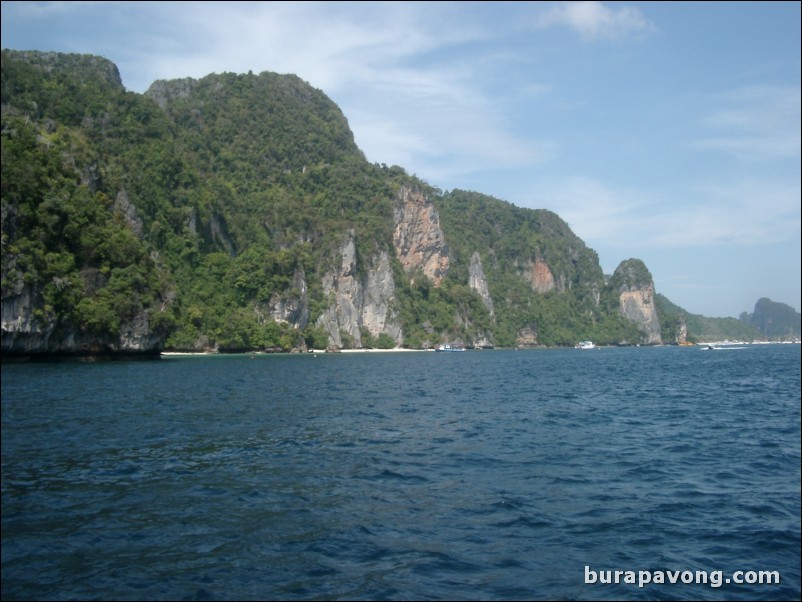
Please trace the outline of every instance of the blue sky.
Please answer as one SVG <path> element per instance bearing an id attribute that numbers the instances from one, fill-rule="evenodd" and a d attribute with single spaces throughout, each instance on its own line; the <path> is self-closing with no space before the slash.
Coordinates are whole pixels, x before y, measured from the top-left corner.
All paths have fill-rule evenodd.
<path id="1" fill-rule="evenodd" d="M 454 2 L 3 2 L 2 7 L 2 47 L 97 54 L 116 62 L 127 89 L 142 93 L 157 79 L 200 77 L 217 71 L 294 73 L 335 100 L 347 117 L 358 144 L 371 162 L 399 165 L 444 191 L 458 188 L 482 192 L 524 207 L 549 209 L 558 213 L 598 256 L 606 274 L 627 258 L 642 258 L 654 277 L 656 290 L 693 314 L 736 317 L 764 296 L 800 309 L 800 121 L 801 19 L 799 2 Z"/>

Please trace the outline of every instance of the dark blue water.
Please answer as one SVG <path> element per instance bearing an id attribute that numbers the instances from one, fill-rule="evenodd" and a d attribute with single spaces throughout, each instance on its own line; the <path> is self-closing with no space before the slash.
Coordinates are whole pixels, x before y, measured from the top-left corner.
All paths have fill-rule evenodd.
<path id="1" fill-rule="evenodd" d="M 168 358 L 158 362 L 18 364 L 2 366 L 2 599 L 800 599 L 800 345 L 770 345 L 731 351 L 667 348 L 469 352 L 458 354 L 412 353 Z M 602 571 L 698 571 L 729 578 L 737 571 L 775 571 L 780 584 L 626 584 L 601 584 Z M 585 584 L 587 570 L 601 579 Z"/>

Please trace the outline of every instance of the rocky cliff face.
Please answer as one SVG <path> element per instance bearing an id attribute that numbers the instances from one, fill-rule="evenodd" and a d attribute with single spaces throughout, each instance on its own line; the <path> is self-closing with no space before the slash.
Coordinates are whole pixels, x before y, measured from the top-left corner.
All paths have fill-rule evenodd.
<path id="1" fill-rule="evenodd" d="M 654 304 L 654 288 L 652 286 L 645 289 L 622 292 L 620 296 L 620 311 L 625 318 L 639 326 L 646 334 L 645 344 L 658 344 L 662 342 L 659 319 Z"/>
<path id="2" fill-rule="evenodd" d="M 168 80 L 158 80 L 151 85 L 146 94 L 156 102 L 162 110 L 166 109 L 169 102 L 175 99 L 189 98 L 193 91 L 197 86 L 197 81 L 191 78 Z"/>
<path id="3" fill-rule="evenodd" d="M 54 52 L 26 51 L 13 51 L 16 58 L 36 66 L 48 74 L 57 73 L 68 71 L 72 78 L 83 84 L 98 84 L 116 89 L 121 91 L 125 89 L 122 82 L 118 68 L 112 61 L 95 55 L 77 54 L 69 54 Z"/>
<path id="4" fill-rule="evenodd" d="M 309 321 L 309 307 L 306 276 L 302 265 L 295 269 L 290 289 L 281 294 L 277 294 L 272 297 L 268 306 L 268 315 L 277 322 L 290 324 L 299 331 L 306 327 Z"/>
<path id="5" fill-rule="evenodd" d="M 557 287 L 553 273 L 546 262 L 539 258 L 529 264 L 525 270 L 525 274 L 530 283 L 533 290 L 538 293 L 546 293 L 555 290 Z"/>
<path id="6" fill-rule="evenodd" d="M 123 216 L 128 226 L 137 237 L 142 238 L 143 224 L 142 220 L 139 216 L 136 207 L 130 201 L 126 190 L 120 190 L 115 198 L 113 208 Z"/>
<path id="7" fill-rule="evenodd" d="M 644 334 L 643 344 L 662 344 L 661 329 L 655 301 L 654 284 L 651 275 L 641 260 L 631 259 L 621 263 L 614 273 L 612 281 L 619 291 L 619 302 L 620 312 L 625 318 L 638 326 Z"/>
<path id="8" fill-rule="evenodd" d="M 324 274 L 322 281 L 324 293 L 331 299 L 331 303 L 317 321 L 317 325 L 322 327 L 328 332 L 330 344 L 338 348 L 344 347 L 349 341 L 343 341 L 343 335 L 351 338 L 355 347 L 362 347 L 362 332 L 363 328 L 373 336 L 377 336 L 383 333 L 389 335 L 399 346 L 403 339 L 403 334 L 394 312 L 391 307 L 395 296 L 395 286 L 388 254 L 384 251 L 375 256 L 367 270 L 361 273 L 358 265 L 353 231 L 351 230 L 339 249 L 340 262 L 337 268 Z"/>
<path id="9" fill-rule="evenodd" d="M 675 342 L 680 345 L 684 345 L 688 344 L 687 335 L 688 337 L 687 328 L 687 324 L 683 317 L 680 322 L 677 329 Z"/>
<path id="10" fill-rule="evenodd" d="M 147 313 L 143 311 L 121 325 L 119 335 L 100 337 L 92 333 L 84 332 L 73 327 L 60 325 L 54 317 L 43 310 L 43 305 L 32 290 L 27 286 L 20 289 L 18 294 L 3 298 L 2 303 L 2 352 L 4 356 L 15 357 L 58 355 L 157 355 L 163 347 L 163 337 L 150 328 Z"/>
<path id="11" fill-rule="evenodd" d="M 469 269 L 469 287 L 473 290 L 478 293 L 481 298 L 483 303 L 488 310 L 492 317 L 494 313 L 494 306 L 492 298 L 491 298 L 487 281 L 482 264 L 481 257 L 478 252 L 474 252 L 471 258 Z"/>
<path id="12" fill-rule="evenodd" d="M 516 336 L 516 346 L 521 348 L 537 346 L 538 342 L 537 333 L 536 329 L 532 326 L 526 326 L 519 330 Z"/>
<path id="13" fill-rule="evenodd" d="M 328 332 L 331 346 L 342 347 L 350 343 L 342 335 L 352 338 L 354 347 L 362 347 L 362 332 L 368 332 L 373 338 L 385 333 L 399 346 L 403 341 L 403 332 L 395 310 L 395 286 L 390 256 L 383 250 L 361 266 L 358 262 L 353 231 L 350 231 L 338 251 L 341 260 L 338 268 L 323 275 L 322 282 L 324 292 L 333 301 L 316 322 Z M 420 189 L 405 186 L 401 188 L 395 201 L 393 243 L 396 257 L 406 272 L 411 275 L 419 271 L 437 286 L 441 283 L 449 268 L 448 250 L 437 210 Z M 492 314 L 493 308 L 478 252 L 472 264 L 471 286 L 476 287 Z M 482 341 L 489 345 L 485 336 Z"/>
<path id="14" fill-rule="evenodd" d="M 436 286 L 440 284 L 449 267 L 448 249 L 440 223 L 439 214 L 434 206 L 418 188 L 403 187 L 398 195 L 394 216 L 394 225 L 393 243 L 398 259 L 408 274 L 420 268 L 424 275 L 434 282 Z"/>
<path id="15" fill-rule="evenodd" d="M 395 286 L 389 257 L 386 252 L 382 252 L 373 261 L 374 268 L 366 275 L 362 311 L 362 324 L 372 336 L 376 337 L 383 333 L 389 335 L 399 346 L 403 340 L 403 332 L 393 306 L 395 298 Z"/>
<path id="16" fill-rule="evenodd" d="M 421 347 L 443 339 L 485 345 L 565 345 L 589 329 L 610 340 L 660 341 L 653 285 L 644 266 L 630 262 L 609 289 L 596 256 L 553 211 L 517 208 L 498 199 L 466 191 L 438 192 L 398 167 L 370 165 L 356 146 L 344 115 L 330 99 L 295 76 L 274 74 L 225 74 L 155 83 L 144 96 L 125 92 L 114 64 L 96 57 L 3 51 L 3 351 L 108 349 L 136 351 L 159 348 L 164 331 L 172 348 L 284 348 L 320 340 L 322 327 L 336 347 L 393 342 Z M 642 337 L 628 324 L 622 333 L 618 311 L 647 333 Z M 251 267 L 246 251 L 265 261 Z"/>

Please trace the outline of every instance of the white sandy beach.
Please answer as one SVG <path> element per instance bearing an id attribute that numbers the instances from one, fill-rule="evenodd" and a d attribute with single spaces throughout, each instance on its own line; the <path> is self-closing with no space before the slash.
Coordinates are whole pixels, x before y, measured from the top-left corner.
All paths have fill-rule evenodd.
<path id="1" fill-rule="evenodd" d="M 313 349 L 298 355 L 313 354 L 338 353 L 389 353 L 424 352 L 435 351 L 432 349 L 417 349 L 394 348 L 390 349 L 345 349 L 335 352 L 329 352 L 324 349 Z M 162 351 L 160 355 L 168 357 L 201 356 L 257 355 L 283 355 L 283 353 L 270 353 L 259 351 L 236 353 L 204 352 L 186 352 Z"/>

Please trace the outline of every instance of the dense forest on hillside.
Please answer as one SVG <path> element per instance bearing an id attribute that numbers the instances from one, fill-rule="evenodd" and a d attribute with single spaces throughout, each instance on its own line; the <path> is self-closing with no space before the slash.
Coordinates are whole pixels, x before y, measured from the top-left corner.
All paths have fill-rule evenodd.
<path id="1" fill-rule="evenodd" d="M 393 280 L 387 315 L 396 319 L 404 340 L 368 328 L 341 335 L 342 345 L 426 347 L 449 339 L 511 347 L 520 344 L 569 345 L 586 338 L 601 344 L 636 343 L 644 339 L 640 326 L 618 311 L 622 282 L 603 276 L 597 256 L 551 211 L 522 209 L 481 193 L 457 190 L 443 192 L 405 172 L 402 167 L 370 164 L 355 144 L 345 116 L 330 99 L 295 76 L 269 73 L 225 74 L 155 83 L 145 95 L 125 91 L 115 65 L 97 56 L 2 51 L 2 279 L 3 323 L 44 341 L 96 340 L 114 348 L 146 332 L 168 348 L 229 350 L 325 348 L 332 342 L 323 317 L 335 298 L 322 282 L 341 267 L 344 241 L 353 240 L 356 256 L 352 278 L 367 283 L 376 258 L 387 253 Z M 438 284 L 419 273 L 409 273 L 398 261 L 393 244 L 400 190 L 419 190 L 438 212 L 449 261 L 447 276 Z M 658 304 L 665 342 L 676 342 L 680 323 L 686 320 L 689 339 L 697 327 L 689 315 L 665 300 Z M 478 261 L 482 265 L 491 304 L 469 284 Z M 279 310 L 295 303 L 303 306 L 294 319 Z M 757 332 L 735 319 L 745 334 Z"/>
<path id="2" fill-rule="evenodd" d="M 791 307 L 782 303 L 774 302 L 767 298 L 762 298 L 757 301 L 752 315 L 744 311 L 739 317 L 740 321 L 755 328 L 764 336 L 769 338 L 786 340 L 800 337 L 802 316 Z"/>

